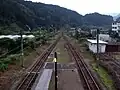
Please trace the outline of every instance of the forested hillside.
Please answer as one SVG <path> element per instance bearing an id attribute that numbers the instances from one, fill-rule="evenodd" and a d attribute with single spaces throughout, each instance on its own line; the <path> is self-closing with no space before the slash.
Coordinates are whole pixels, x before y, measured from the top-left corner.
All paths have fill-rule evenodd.
<path id="1" fill-rule="evenodd" d="M 119 17 L 115 20 L 118 22 L 120 22 L 120 17 Z"/>
<path id="2" fill-rule="evenodd" d="M 34 3 L 30 1 L 18 0 L 0 0 L 0 32 L 1 34 L 7 32 L 5 31 L 10 31 L 17 32 L 17 30 L 21 28 L 25 30 L 27 30 L 26 25 L 30 26 L 32 29 L 34 28 L 43 26 L 48 27 L 52 25 L 52 26 L 59 27 L 63 26 L 67 24 L 73 27 L 78 26 L 80 26 L 84 24 L 89 25 L 103 26 L 104 25 L 111 25 L 111 24 L 113 20 L 112 16 L 103 15 L 96 13 L 90 14 L 86 14 L 88 15 L 83 16 L 74 11 L 54 5 L 49 5 L 41 3 Z"/>
<path id="3" fill-rule="evenodd" d="M 111 25 L 113 20 L 114 19 L 110 16 L 106 15 L 102 15 L 98 13 L 93 13 L 91 14 L 86 14 L 84 17 L 84 24 L 91 25 L 98 26 Z"/>

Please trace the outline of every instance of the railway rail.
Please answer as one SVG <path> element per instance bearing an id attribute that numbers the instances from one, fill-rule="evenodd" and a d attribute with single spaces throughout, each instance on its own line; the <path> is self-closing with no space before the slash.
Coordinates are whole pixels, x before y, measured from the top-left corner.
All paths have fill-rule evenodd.
<path id="1" fill-rule="evenodd" d="M 93 76 L 92 75 L 91 71 L 89 70 L 85 62 L 84 62 L 83 58 L 80 53 L 77 52 L 75 48 L 74 48 L 72 44 L 71 45 L 66 37 L 63 38 L 67 41 L 66 46 L 67 50 L 70 51 L 73 58 L 76 62 L 77 66 L 78 72 L 83 83 L 83 86 L 85 90 L 102 90 L 100 86 Z"/>
<path id="2" fill-rule="evenodd" d="M 59 36 L 57 40 L 44 51 L 34 64 L 31 68 L 29 72 L 28 74 L 27 72 L 27 74 L 23 79 L 22 81 L 18 86 L 16 90 L 31 90 L 32 86 L 36 79 L 38 75 L 40 69 L 43 67 L 44 63 L 47 59 L 50 54 L 56 45 L 59 40 L 60 40 L 61 36 Z"/>
<path id="3" fill-rule="evenodd" d="M 119 60 L 116 60 L 112 55 L 112 53 L 104 53 L 100 54 L 100 60 L 107 62 L 105 61 L 107 61 L 111 64 L 119 68 L 120 68 L 120 64 Z"/>

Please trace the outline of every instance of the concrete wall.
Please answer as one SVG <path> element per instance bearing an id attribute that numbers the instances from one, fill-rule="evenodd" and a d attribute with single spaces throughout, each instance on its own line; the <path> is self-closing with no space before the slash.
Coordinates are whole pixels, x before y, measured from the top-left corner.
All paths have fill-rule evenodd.
<path id="1" fill-rule="evenodd" d="M 111 41 L 111 39 L 110 35 L 106 34 L 99 34 L 99 39 L 103 41 Z"/>
<path id="2" fill-rule="evenodd" d="M 112 23 L 112 31 L 117 31 L 117 33 L 120 28 L 118 27 L 120 27 L 120 23 Z"/>
<path id="3" fill-rule="evenodd" d="M 97 44 L 92 43 L 88 42 L 88 44 L 90 51 L 94 52 L 92 53 L 97 53 Z M 106 48 L 106 44 L 99 44 L 99 53 L 104 53 Z"/>

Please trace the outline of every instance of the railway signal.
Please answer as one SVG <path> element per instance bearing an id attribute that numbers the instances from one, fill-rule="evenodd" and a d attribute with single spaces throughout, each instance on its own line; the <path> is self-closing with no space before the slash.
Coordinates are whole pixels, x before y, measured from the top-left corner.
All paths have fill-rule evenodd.
<path id="1" fill-rule="evenodd" d="M 57 90 L 57 52 L 55 52 L 54 55 L 55 68 L 55 90 Z"/>

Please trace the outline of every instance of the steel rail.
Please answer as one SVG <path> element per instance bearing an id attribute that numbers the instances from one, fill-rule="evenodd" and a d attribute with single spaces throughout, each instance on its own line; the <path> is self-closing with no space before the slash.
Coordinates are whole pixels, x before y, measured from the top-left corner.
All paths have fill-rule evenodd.
<path id="1" fill-rule="evenodd" d="M 58 41 L 59 41 L 61 37 L 57 37 L 59 38 L 52 44 L 42 53 L 38 59 L 31 68 L 29 72 L 28 74 L 27 72 L 27 74 L 22 81 L 18 86 L 16 90 L 30 90 L 38 75 L 39 70 L 41 69 L 44 64 L 44 63 L 47 59 L 50 54 L 56 45 Z"/>
<path id="2" fill-rule="evenodd" d="M 100 86 L 92 75 L 90 70 L 88 68 L 85 62 L 84 61 L 84 60 L 81 54 L 77 52 L 77 50 L 73 47 L 72 43 L 71 45 L 70 43 L 66 37 L 63 38 L 68 42 L 66 43 L 68 51 L 70 51 L 74 60 L 75 60 L 78 68 L 77 67 L 80 76 L 84 84 L 84 89 L 87 90 L 102 90 Z"/>

